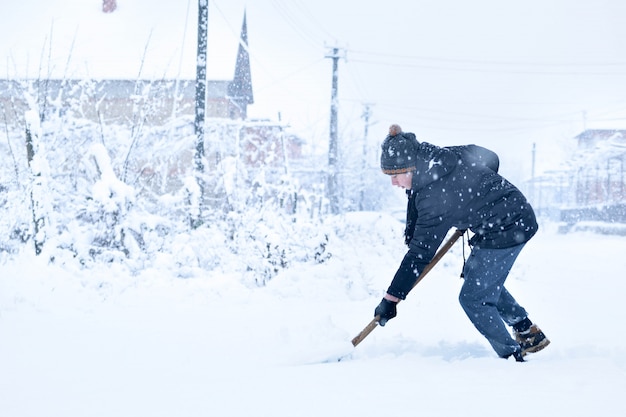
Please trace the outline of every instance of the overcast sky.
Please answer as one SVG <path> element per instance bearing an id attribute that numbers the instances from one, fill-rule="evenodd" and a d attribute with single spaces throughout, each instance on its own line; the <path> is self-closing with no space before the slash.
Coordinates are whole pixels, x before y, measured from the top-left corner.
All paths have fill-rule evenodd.
<path id="1" fill-rule="evenodd" d="M 353 144 L 360 150 L 364 124 L 362 114 L 366 105 L 371 105 L 369 139 L 373 162 L 389 125 L 397 122 L 423 140 L 442 145 L 474 142 L 496 149 L 510 168 L 529 172 L 532 143 L 537 143 L 537 169 L 549 168 L 566 149 L 569 139 L 586 128 L 626 128 L 626 24 L 626 2 L 619 0 L 528 0 L 522 3 L 493 0 L 378 0 L 350 1 L 322 0 L 209 0 L 209 79 L 232 79 L 238 38 L 246 9 L 255 103 L 249 110 L 250 117 L 277 119 L 279 113 L 320 152 L 327 148 L 332 60 L 326 57 L 335 45 L 346 58 L 339 61 L 340 134 L 344 144 Z M 118 10 L 108 16 L 100 12 L 101 0 L 1 0 L 4 9 L 0 16 L 0 48 L 7 78 L 47 76 L 129 78 L 195 77 L 197 1 L 118 0 Z"/>

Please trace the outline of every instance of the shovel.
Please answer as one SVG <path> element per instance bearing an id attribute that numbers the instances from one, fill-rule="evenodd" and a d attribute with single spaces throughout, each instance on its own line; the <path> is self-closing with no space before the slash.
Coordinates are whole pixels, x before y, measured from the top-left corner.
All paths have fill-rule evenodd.
<path id="1" fill-rule="evenodd" d="M 414 288 L 439 261 L 445 254 L 463 234 L 464 230 L 457 230 L 454 233 L 439 249 L 431 261 L 419 275 L 419 276 L 412 288 Z M 357 336 L 352 339 L 352 345 L 355 347 L 365 339 L 377 326 L 379 324 L 380 316 L 376 315 L 372 320 Z"/>

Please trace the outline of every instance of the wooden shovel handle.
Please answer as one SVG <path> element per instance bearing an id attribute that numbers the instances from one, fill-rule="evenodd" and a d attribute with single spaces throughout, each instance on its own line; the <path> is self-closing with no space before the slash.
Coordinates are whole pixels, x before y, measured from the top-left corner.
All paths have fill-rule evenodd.
<path id="1" fill-rule="evenodd" d="M 370 322 L 357 336 L 352 339 L 352 343 L 355 347 L 371 333 L 377 326 L 380 319 L 380 315 L 377 315 Z"/>
<path id="2" fill-rule="evenodd" d="M 445 254 L 463 234 L 464 230 L 457 229 L 454 233 L 439 249 L 431 261 L 420 274 L 412 288 L 414 288 L 424 277 L 439 261 Z M 355 347 L 367 337 L 377 326 L 381 317 L 377 315 L 359 334 L 352 339 L 353 346 Z"/>

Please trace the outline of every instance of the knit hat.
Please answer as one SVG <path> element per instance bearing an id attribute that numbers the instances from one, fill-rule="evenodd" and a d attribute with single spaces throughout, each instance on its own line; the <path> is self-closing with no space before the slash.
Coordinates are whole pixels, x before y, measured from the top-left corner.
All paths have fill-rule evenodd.
<path id="1" fill-rule="evenodd" d="M 389 127 L 389 133 L 382 144 L 381 163 L 381 168 L 384 174 L 390 175 L 394 175 L 408 172 L 416 169 L 416 155 L 419 144 L 414 133 L 402 132 L 400 125 L 394 124 Z"/>

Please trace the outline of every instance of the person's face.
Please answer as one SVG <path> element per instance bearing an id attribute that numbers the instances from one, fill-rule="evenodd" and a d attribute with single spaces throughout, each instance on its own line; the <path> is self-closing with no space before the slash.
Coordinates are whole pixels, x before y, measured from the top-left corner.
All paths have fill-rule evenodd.
<path id="1" fill-rule="evenodd" d="M 406 190 L 410 190 L 412 186 L 412 177 L 413 173 L 412 172 L 408 172 L 406 173 L 391 175 L 391 182 L 393 186 L 397 186 L 402 188 Z"/>

